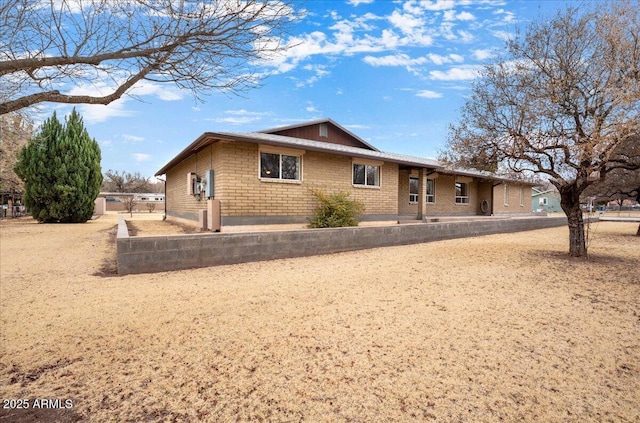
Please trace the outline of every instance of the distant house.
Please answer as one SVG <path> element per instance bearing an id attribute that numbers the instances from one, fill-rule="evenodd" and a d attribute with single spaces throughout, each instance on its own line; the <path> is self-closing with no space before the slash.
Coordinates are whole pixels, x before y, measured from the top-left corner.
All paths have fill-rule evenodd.
<path id="1" fill-rule="evenodd" d="M 100 192 L 96 201 L 96 209 L 95 214 L 102 214 L 107 211 L 112 212 L 122 212 L 126 211 L 124 200 L 128 198 L 133 198 L 136 204 L 134 210 L 146 212 L 151 209 L 156 212 L 162 212 L 164 209 L 165 193 L 130 193 L 108 192 Z"/>
<path id="2" fill-rule="evenodd" d="M 555 188 L 549 189 L 544 189 L 537 187 L 532 187 L 531 208 L 534 211 L 557 212 L 563 212 L 560 203 L 560 193 Z"/>
<path id="3" fill-rule="evenodd" d="M 331 192 L 344 191 L 364 203 L 366 210 L 363 220 L 425 219 L 431 216 L 456 215 L 531 214 L 531 185 L 486 172 L 448 168 L 436 160 L 383 152 L 330 119 L 324 119 L 302 124 L 249 133 L 205 132 L 157 172 L 155 176 L 166 175 L 166 217 L 198 221 L 201 211 L 207 209 L 208 200 L 218 200 L 222 225 L 290 223 L 306 222 L 316 206 L 312 190 Z"/>

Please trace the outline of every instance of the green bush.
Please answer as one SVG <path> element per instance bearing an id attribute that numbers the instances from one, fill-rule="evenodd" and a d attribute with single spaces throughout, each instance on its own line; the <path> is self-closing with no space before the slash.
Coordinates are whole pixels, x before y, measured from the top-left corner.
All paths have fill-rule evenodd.
<path id="1" fill-rule="evenodd" d="M 319 190 L 313 190 L 312 192 L 318 203 L 316 208 L 314 217 L 309 219 L 309 227 L 314 228 L 321 228 L 357 226 L 359 222 L 359 216 L 364 212 L 365 208 L 360 201 L 348 199 L 350 193 L 342 192 L 327 194 Z"/>
<path id="2" fill-rule="evenodd" d="M 58 121 L 56 114 L 46 120 L 40 130 L 20 152 L 15 169 L 16 174 L 24 181 L 24 203 L 34 218 L 41 222 L 83 223 L 91 218 L 94 210 L 94 200 L 98 196 L 102 178 L 100 163 L 101 155 L 98 143 L 88 135 L 80 116 L 74 109 L 64 125 Z"/>

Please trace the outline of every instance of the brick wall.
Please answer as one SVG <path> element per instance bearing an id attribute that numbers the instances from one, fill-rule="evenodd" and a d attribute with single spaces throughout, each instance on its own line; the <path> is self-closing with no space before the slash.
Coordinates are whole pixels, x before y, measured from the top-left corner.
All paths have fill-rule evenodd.
<path id="1" fill-rule="evenodd" d="M 531 198 L 532 192 L 530 186 L 522 186 L 512 183 L 503 183 L 494 187 L 494 214 L 498 215 L 503 214 L 531 213 Z M 505 204 L 505 185 L 509 185 L 508 194 L 508 204 Z M 521 187 L 523 192 L 522 205 L 521 204 Z"/>
<path id="2" fill-rule="evenodd" d="M 352 158 L 308 151 L 302 155 L 302 182 L 260 180 L 259 175 L 259 144 L 231 142 L 226 143 L 215 143 L 185 160 L 167 173 L 167 213 L 171 216 L 197 220 L 198 210 L 206 208 L 206 203 L 186 194 L 186 180 L 188 172 L 197 172 L 200 177 L 212 165 L 215 172 L 215 197 L 221 201 L 221 212 L 224 224 L 241 224 L 294 221 L 305 221 L 313 212 L 316 203 L 311 190 L 318 189 L 328 193 L 342 191 L 350 192 L 351 198 L 359 200 L 365 204 L 366 214 L 372 217 L 387 217 L 393 219 L 397 217 L 398 173 L 398 164 L 386 163 L 381 166 L 381 187 L 371 188 L 361 188 L 352 186 Z M 280 149 L 263 146 L 263 150 L 278 153 Z"/>
<path id="3" fill-rule="evenodd" d="M 479 202 L 481 201 L 478 194 L 478 182 L 466 180 L 469 188 L 469 202 L 466 204 L 457 204 L 455 201 L 455 187 L 456 177 L 451 175 L 444 175 L 440 174 L 435 179 L 435 203 L 427 203 L 426 208 L 427 215 L 474 215 L 479 214 Z"/>
<path id="4" fill-rule="evenodd" d="M 491 213 L 491 202 L 494 201 L 494 214 L 524 214 L 531 213 L 530 199 L 531 195 L 531 188 L 523 185 L 524 205 L 520 206 L 520 185 L 510 183 L 509 196 L 509 206 L 504 206 L 504 196 L 503 185 L 499 185 L 494 188 L 493 201 L 491 194 L 492 182 L 479 181 L 474 179 L 441 174 L 435 177 L 435 202 L 426 204 L 426 216 L 459 215 L 486 215 Z M 398 203 L 400 215 L 417 215 L 418 204 L 409 204 L 408 194 L 409 190 L 409 176 L 418 177 L 418 171 L 401 170 L 400 174 Z M 460 204 L 455 202 L 455 184 L 458 180 L 468 183 L 469 191 L 469 203 Z M 488 203 L 488 209 L 486 213 L 481 212 L 481 204 L 485 199 Z"/>
<path id="5" fill-rule="evenodd" d="M 310 151 L 302 152 L 302 180 L 298 182 L 259 179 L 259 150 L 280 153 L 282 149 L 241 142 L 216 142 L 188 158 L 167 172 L 167 188 L 166 207 L 167 215 L 198 221 L 198 211 L 206 209 L 206 202 L 186 193 L 187 172 L 196 172 L 201 178 L 207 170 L 213 168 L 215 172 L 215 198 L 221 200 L 222 225 L 303 222 L 312 214 L 316 203 L 311 190 L 318 189 L 327 193 L 345 191 L 353 198 L 363 202 L 366 210 L 363 220 L 396 220 L 399 215 L 405 217 L 418 216 L 418 204 L 409 204 L 409 176 L 418 176 L 418 171 L 400 170 L 398 164 L 382 163 L 380 187 L 357 187 L 352 184 L 352 158 Z M 481 215 L 480 204 L 482 200 L 491 201 L 491 183 L 474 181 L 470 178 L 463 179 L 469 186 L 469 204 L 456 204 L 455 199 L 455 186 L 456 176 L 439 174 L 435 179 L 436 197 L 435 203 L 426 204 L 426 216 L 455 215 Z M 520 194 L 518 185 L 511 185 L 509 207 L 504 206 L 502 184 L 494 189 L 494 213 L 531 213 L 530 188 L 525 188 L 525 206 L 520 207 Z"/>
<path id="6" fill-rule="evenodd" d="M 192 155 L 179 164 L 168 171 L 166 177 L 166 195 L 165 204 L 167 215 L 198 221 L 198 214 L 199 210 L 206 210 L 206 199 L 199 199 L 192 195 L 187 195 L 187 172 L 194 172 L 202 178 L 208 169 L 214 169 L 216 178 L 215 187 L 217 197 L 222 186 L 217 179 L 221 176 L 222 158 L 219 153 L 221 144 L 217 143 L 208 146 L 196 154 Z"/>
<path id="7" fill-rule="evenodd" d="M 418 177 L 418 171 L 411 172 L 409 169 L 403 169 L 399 170 L 398 193 L 398 209 L 400 215 L 409 218 L 415 219 L 418 213 L 418 204 L 409 204 L 409 180 L 411 176 Z"/>

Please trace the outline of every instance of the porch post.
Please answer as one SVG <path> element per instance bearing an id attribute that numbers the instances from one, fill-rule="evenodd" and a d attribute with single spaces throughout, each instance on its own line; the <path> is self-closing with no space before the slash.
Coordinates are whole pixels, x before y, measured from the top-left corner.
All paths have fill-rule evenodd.
<path id="1" fill-rule="evenodd" d="M 426 218 L 426 185 L 427 169 L 421 167 L 418 172 L 418 219 L 424 221 Z"/>

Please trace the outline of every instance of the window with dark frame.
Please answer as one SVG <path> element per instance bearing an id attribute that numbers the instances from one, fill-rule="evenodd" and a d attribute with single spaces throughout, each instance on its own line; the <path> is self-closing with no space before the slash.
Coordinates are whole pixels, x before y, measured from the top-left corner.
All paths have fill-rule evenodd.
<path id="1" fill-rule="evenodd" d="M 455 182 L 455 203 L 458 204 L 468 204 L 469 202 L 468 185 L 467 183 L 459 182 Z"/>
<path id="2" fill-rule="evenodd" d="M 414 204 L 418 203 L 419 195 L 419 182 L 418 178 L 413 177 L 409 177 L 409 202 L 410 204 Z"/>
<path id="3" fill-rule="evenodd" d="M 260 177 L 262 178 L 300 181 L 300 156 L 287 155 L 283 154 L 260 152 Z"/>
<path id="4" fill-rule="evenodd" d="M 353 164 L 353 185 L 374 186 L 379 186 L 380 166 L 369 165 L 359 164 Z"/>
<path id="5" fill-rule="evenodd" d="M 429 203 L 435 203 L 435 180 L 433 179 L 427 179 L 426 191 L 426 202 Z"/>

